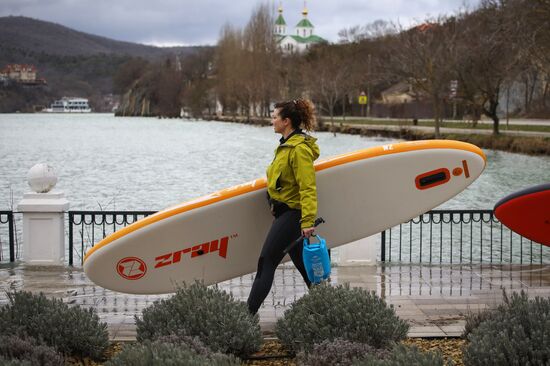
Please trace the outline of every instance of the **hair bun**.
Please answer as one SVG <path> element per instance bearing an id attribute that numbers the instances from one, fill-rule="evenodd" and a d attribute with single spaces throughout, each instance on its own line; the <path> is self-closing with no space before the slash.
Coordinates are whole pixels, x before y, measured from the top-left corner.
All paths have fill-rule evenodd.
<path id="1" fill-rule="evenodd" d="M 309 100 L 300 98 L 296 100 L 296 106 L 302 122 L 303 128 L 308 131 L 312 131 L 314 129 L 316 121 L 314 111 L 314 107 L 313 103 Z"/>
<path id="2" fill-rule="evenodd" d="M 314 106 L 311 100 L 299 98 L 284 102 L 276 103 L 274 108 L 280 108 L 279 113 L 282 118 L 289 118 L 292 122 L 292 126 L 296 129 L 301 127 L 307 131 L 312 131 L 315 126 L 315 121 Z"/>

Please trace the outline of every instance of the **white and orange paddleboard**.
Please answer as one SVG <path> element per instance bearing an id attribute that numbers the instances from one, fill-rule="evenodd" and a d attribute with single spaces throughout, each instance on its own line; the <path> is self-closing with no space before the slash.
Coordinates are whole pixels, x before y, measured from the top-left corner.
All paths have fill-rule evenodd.
<path id="1" fill-rule="evenodd" d="M 495 205 L 494 210 L 495 216 L 506 226 L 515 232 L 529 239 L 544 245 L 550 246 L 550 184 L 542 184 L 536 186 L 530 187 L 511 194 L 503 198 Z"/>
<path id="2" fill-rule="evenodd" d="M 255 271 L 260 250 L 273 219 L 269 211 L 266 198 L 266 178 L 259 179 L 216 192 L 159 212 L 143 219 L 112 234 L 87 251 L 84 261 L 85 274 L 96 284 L 115 291 L 138 294 L 157 294 L 175 292 L 178 283 L 200 280 L 207 284 L 216 283 Z M 445 140 L 430 140 L 398 143 L 365 149 L 319 161 L 315 164 L 318 195 L 318 214 L 327 221 L 319 230 L 327 240 L 327 246 L 333 248 L 369 236 L 406 221 L 435 207 L 455 196 L 473 182 L 485 169 L 486 157 L 480 148 L 467 143 Z"/>

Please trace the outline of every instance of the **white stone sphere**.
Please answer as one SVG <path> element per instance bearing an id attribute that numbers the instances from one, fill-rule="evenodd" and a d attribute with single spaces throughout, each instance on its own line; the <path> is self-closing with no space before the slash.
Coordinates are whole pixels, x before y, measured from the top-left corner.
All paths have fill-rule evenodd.
<path id="1" fill-rule="evenodd" d="M 56 186 L 57 180 L 57 176 L 53 167 L 46 163 L 40 163 L 33 166 L 29 171 L 27 175 L 27 180 L 30 187 L 37 193 L 47 193 Z"/>

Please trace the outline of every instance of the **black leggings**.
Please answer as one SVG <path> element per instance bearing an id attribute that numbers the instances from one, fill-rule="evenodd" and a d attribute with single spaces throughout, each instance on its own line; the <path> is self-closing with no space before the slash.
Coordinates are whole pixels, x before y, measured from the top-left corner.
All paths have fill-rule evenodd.
<path id="1" fill-rule="evenodd" d="M 264 244 L 259 258 L 257 271 L 247 303 L 249 309 L 252 314 L 256 314 L 259 308 L 269 293 L 273 282 L 275 270 L 284 257 L 283 250 L 301 235 L 301 229 L 300 225 L 301 211 L 290 209 L 275 218 Z M 309 288 L 311 284 L 308 278 L 303 262 L 302 254 L 303 246 L 301 242 L 300 245 L 296 245 L 289 253 L 291 259 L 301 275 Z"/>

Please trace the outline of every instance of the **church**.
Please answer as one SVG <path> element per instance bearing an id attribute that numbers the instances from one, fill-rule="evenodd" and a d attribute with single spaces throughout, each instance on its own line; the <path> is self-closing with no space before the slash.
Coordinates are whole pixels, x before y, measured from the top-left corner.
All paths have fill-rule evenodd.
<path id="1" fill-rule="evenodd" d="M 301 53 L 309 49 L 312 45 L 327 42 L 326 40 L 321 37 L 314 34 L 314 26 L 308 18 L 308 11 L 305 1 L 302 13 L 303 18 L 299 21 L 295 27 L 295 31 L 293 34 L 287 33 L 287 27 L 286 22 L 283 16 L 283 11 L 282 4 L 279 5 L 278 12 L 279 14 L 275 22 L 274 29 L 274 34 L 281 49 L 285 54 L 296 53 Z"/>

